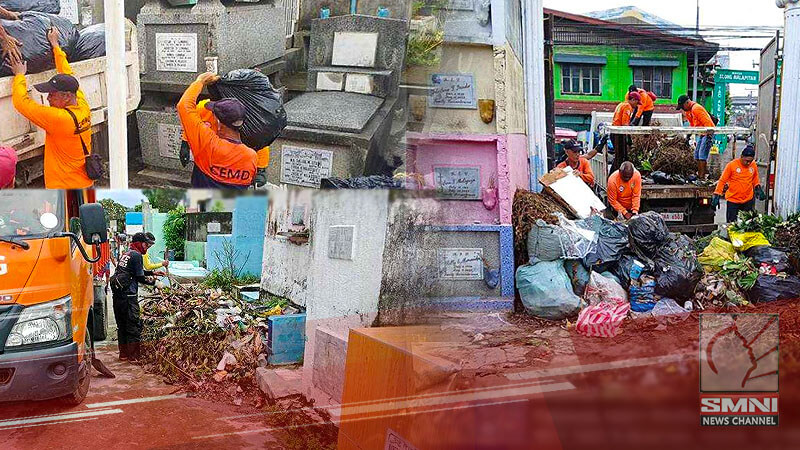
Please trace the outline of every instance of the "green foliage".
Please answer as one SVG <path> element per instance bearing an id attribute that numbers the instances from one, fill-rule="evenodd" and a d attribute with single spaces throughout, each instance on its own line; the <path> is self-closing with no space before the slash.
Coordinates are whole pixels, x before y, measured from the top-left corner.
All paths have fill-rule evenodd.
<path id="1" fill-rule="evenodd" d="M 759 274 L 758 270 L 753 264 L 751 259 L 747 258 L 743 258 L 733 261 L 726 261 L 723 265 L 720 273 L 730 281 L 735 282 L 742 290 L 748 290 L 753 287 Z"/>
<path id="2" fill-rule="evenodd" d="M 147 198 L 152 208 L 157 209 L 162 212 L 166 211 L 170 211 L 176 208 L 180 202 L 184 199 L 185 194 L 185 190 L 169 189 L 144 189 L 142 191 L 143 195 Z"/>
<path id="3" fill-rule="evenodd" d="M 407 49 L 406 62 L 407 66 L 434 66 L 440 63 L 440 55 L 434 50 L 444 42 L 444 33 L 440 30 L 435 31 L 415 32 L 411 33 L 408 40 Z"/>
<path id="4" fill-rule="evenodd" d="M 212 206 L 211 212 L 224 212 L 225 210 L 224 204 L 223 204 L 221 200 L 215 200 L 215 201 Z"/>
<path id="5" fill-rule="evenodd" d="M 781 222 L 780 218 L 769 214 L 760 214 L 754 211 L 741 211 L 738 216 L 737 221 L 730 225 L 730 229 L 740 232 L 761 232 L 771 244 L 774 241 L 776 228 Z"/>
<path id="6" fill-rule="evenodd" d="M 107 199 L 98 200 L 104 210 L 106 219 L 110 225 L 110 220 L 116 220 L 117 225 L 117 229 L 111 231 L 122 232 L 125 226 L 125 215 L 127 211 L 126 207 L 118 203 L 112 199 L 107 198 Z"/>
<path id="7" fill-rule="evenodd" d="M 229 268 L 218 269 L 214 268 L 211 272 L 203 281 L 204 287 L 221 289 L 226 292 L 231 292 L 235 286 L 240 285 L 252 284 L 260 282 L 260 277 L 250 274 L 237 274 Z"/>
<path id="8" fill-rule="evenodd" d="M 176 260 L 183 260 L 184 256 L 185 232 L 185 210 L 183 206 L 179 206 L 174 209 L 169 211 L 163 229 L 166 249 L 174 250 Z"/>
<path id="9" fill-rule="evenodd" d="M 141 203 L 136 205 L 135 204 L 133 211 L 136 212 L 142 212 L 142 208 L 143 208 Z"/>

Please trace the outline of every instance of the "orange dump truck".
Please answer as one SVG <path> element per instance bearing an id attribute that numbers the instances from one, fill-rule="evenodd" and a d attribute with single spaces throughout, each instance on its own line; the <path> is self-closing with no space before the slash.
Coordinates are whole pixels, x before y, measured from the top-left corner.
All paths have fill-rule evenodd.
<path id="1" fill-rule="evenodd" d="M 107 241 L 106 219 L 102 207 L 94 201 L 94 191 L 23 191 L 0 191 L 0 401 L 37 400 L 60 398 L 71 404 L 81 404 L 88 392 L 90 380 L 94 298 L 92 272 L 92 263 L 100 258 L 90 258 L 92 247 Z"/>

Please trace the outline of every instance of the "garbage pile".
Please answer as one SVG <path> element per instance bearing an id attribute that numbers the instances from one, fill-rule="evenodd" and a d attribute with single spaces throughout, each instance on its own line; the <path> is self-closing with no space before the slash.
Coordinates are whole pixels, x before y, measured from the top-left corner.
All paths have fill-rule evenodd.
<path id="1" fill-rule="evenodd" d="M 569 211 L 550 197 L 544 194 L 536 193 L 520 189 L 518 189 L 515 194 L 512 209 L 512 224 L 513 222 L 516 262 L 517 266 L 525 264 L 527 259 L 527 237 L 537 218 L 552 224 L 559 222 L 554 213 L 559 212 L 563 214 L 567 217 L 571 217 Z"/>
<path id="2" fill-rule="evenodd" d="M 657 132 L 646 135 L 635 135 L 631 137 L 632 145 L 629 151 L 629 157 L 636 167 L 642 174 L 644 183 L 649 184 L 672 185 L 692 184 L 699 185 L 711 185 L 714 181 L 700 180 L 696 177 L 697 167 L 689 142 L 683 136 L 674 136 L 670 137 L 662 133 Z M 711 174 L 710 180 L 717 179 L 719 174 Z"/>
<path id="3" fill-rule="evenodd" d="M 59 45 L 66 54 L 69 62 L 79 61 L 105 55 L 105 32 L 102 24 L 87 28 L 80 32 L 68 19 L 52 14 L 28 11 L 20 14 L 20 20 L 0 20 L 6 33 L 21 43 L 20 50 L 23 58 L 27 63 L 27 74 L 33 74 L 43 72 L 55 68 L 52 48 L 47 38 L 47 32 L 52 27 L 56 27 L 59 31 Z M 10 68 L 6 65 L 0 65 L 0 77 L 12 75 Z"/>
<path id="4" fill-rule="evenodd" d="M 297 312 L 283 300 L 274 300 L 265 304 L 243 301 L 220 289 L 207 288 L 199 284 L 179 284 L 173 281 L 170 288 L 160 289 L 142 301 L 142 361 L 149 371 L 160 374 L 169 382 L 183 381 L 195 385 L 213 381 L 219 383 L 228 380 L 238 382 L 252 382 L 259 360 L 267 357 L 267 318 L 272 315 Z"/>

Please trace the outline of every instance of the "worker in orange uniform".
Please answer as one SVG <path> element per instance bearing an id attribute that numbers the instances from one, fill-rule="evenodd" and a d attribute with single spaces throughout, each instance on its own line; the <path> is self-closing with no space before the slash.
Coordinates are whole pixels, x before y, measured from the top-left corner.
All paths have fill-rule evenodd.
<path id="1" fill-rule="evenodd" d="M 747 145 L 743 150 L 740 157 L 727 164 L 719 180 L 712 199 L 712 205 L 715 209 L 719 207 L 720 199 L 726 185 L 728 189 L 725 196 L 727 202 L 726 219 L 728 223 L 737 221 L 739 211 L 753 211 L 755 198 L 766 200 L 766 194 L 760 184 L 757 165 L 753 163 L 755 152 L 752 145 Z"/>
<path id="2" fill-rule="evenodd" d="M 687 95 L 680 95 L 676 109 L 683 111 L 691 127 L 715 127 L 714 122 L 708 112 L 702 105 L 690 100 Z M 707 162 L 713 142 L 714 131 L 709 131 L 698 136 L 694 156 L 698 166 L 698 177 L 703 180 L 707 174 Z"/>
<path id="3" fill-rule="evenodd" d="M 626 101 L 621 102 L 616 108 L 614 114 L 612 124 L 614 126 L 630 126 L 635 116 L 635 112 L 639 105 L 641 98 L 637 92 L 631 92 L 627 94 Z M 614 159 L 611 169 L 613 171 L 619 169 L 622 162 L 627 160 L 628 136 L 621 134 L 615 134 L 611 133 L 611 138 L 614 149 Z"/>
<path id="4" fill-rule="evenodd" d="M 594 183 L 594 175 L 590 165 L 589 160 L 581 156 L 581 147 L 571 139 L 563 143 L 563 148 L 566 155 L 566 160 L 557 165 L 557 168 L 564 169 L 568 166 L 588 185 L 592 187 Z"/>
<path id="5" fill-rule="evenodd" d="M 640 103 L 637 109 L 633 123 L 635 125 L 649 126 L 650 125 L 655 106 L 654 102 L 658 97 L 652 92 L 639 88 L 632 84 L 629 87 L 628 92 L 630 93 L 635 92 L 639 94 L 640 99 Z"/>
<path id="6" fill-rule="evenodd" d="M 194 158 L 194 168 L 192 174 L 192 187 L 197 188 L 245 189 L 252 184 L 255 177 L 258 157 L 255 151 L 241 142 L 240 129 L 244 121 L 245 107 L 238 99 L 226 98 L 206 103 L 205 107 L 212 112 L 217 122 L 215 130 L 206 124 L 197 111 L 197 98 L 204 87 L 217 81 L 219 77 L 213 73 L 207 72 L 200 75 L 187 89 L 177 105 L 178 114 L 191 152 Z"/>
<path id="7" fill-rule="evenodd" d="M 13 103 L 18 112 L 46 132 L 44 151 L 44 177 L 45 187 L 49 189 L 79 189 L 91 187 L 93 183 L 86 172 L 86 160 L 91 150 L 91 110 L 83 93 L 79 88 L 79 82 L 72 74 L 66 55 L 58 43 L 59 33 L 55 26 L 49 30 L 47 37 L 53 49 L 56 68 L 59 73 L 46 82 L 34 86 L 39 92 L 47 93 L 50 106 L 41 105 L 30 98 L 25 76 L 28 64 L 10 54 L 8 64 L 15 76 L 13 81 L 12 94 Z"/>
<path id="8" fill-rule="evenodd" d="M 633 164 L 629 161 L 625 161 L 621 165 L 620 169 L 611 174 L 608 179 L 607 184 L 607 191 L 608 201 L 611 207 L 618 213 L 618 217 L 627 220 L 639 213 L 641 202 L 642 179 L 639 171 L 634 168 Z"/>
<path id="9" fill-rule="evenodd" d="M 266 173 L 266 169 L 269 163 L 270 157 L 270 147 L 266 146 L 257 152 L 257 172 L 254 181 L 254 185 L 259 188 L 267 183 Z M 205 107 L 211 101 L 207 99 L 200 101 L 197 105 L 197 112 L 200 116 L 204 124 L 213 130 L 218 128 L 219 124 L 211 111 Z M 182 132 L 182 140 L 179 158 L 183 167 L 186 167 L 190 161 L 190 147 L 186 139 L 185 132 Z"/>

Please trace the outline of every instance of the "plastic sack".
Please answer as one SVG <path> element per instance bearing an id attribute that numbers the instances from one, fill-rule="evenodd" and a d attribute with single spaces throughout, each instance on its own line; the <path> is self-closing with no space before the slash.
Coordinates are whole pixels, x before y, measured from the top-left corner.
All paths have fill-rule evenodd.
<path id="1" fill-rule="evenodd" d="M 634 262 L 637 261 L 635 255 L 628 254 L 621 255 L 617 264 L 613 267 L 612 272 L 617 278 L 622 286 L 625 288 L 629 287 L 631 283 L 631 271 L 634 265 Z M 641 261 L 640 264 L 645 265 Z"/>
<path id="2" fill-rule="evenodd" d="M 638 256 L 646 260 L 652 256 L 667 240 L 670 234 L 665 221 L 658 213 L 651 211 L 633 217 L 627 223 L 631 246 Z"/>
<path id="3" fill-rule="evenodd" d="M 22 13 L 23 12 L 38 12 L 56 15 L 60 14 L 61 8 L 59 0 L 0 0 L 0 7 L 12 12 Z"/>
<path id="4" fill-rule="evenodd" d="M 536 222 L 532 227 L 528 234 L 527 246 L 530 263 L 535 263 L 539 261 L 553 261 L 564 258 L 561 242 L 563 230 L 555 226 L 549 225 L 539 218 Z"/>
<path id="5" fill-rule="evenodd" d="M 626 302 L 622 303 L 604 302 L 597 304 L 588 306 L 581 311 L 576 322 L 576 331 L 581 334 L 592 337 L 615 337 L 619 332 L 623 321 L 630 310 L 630 304 Z"/>
<path id="6" fill-rule="evenodd" d="M 681 322 L 687 319 L 691 315 L 691 310 L 685 309 L 679 305 L 673 299 L 664 297 L 656 303 L 651 312 L 652 315 L 657 318 L 660 323 L 672 324 Z"/>
<path id="7" fill-rule="evenodd" d="M 656 279 L 656 293 L 662 296 L 682 300 L 692 298 L 696 286 L 703 274 L 694 252 L 691 240 L 684 235 L 670 233 L 669 239 L 658 249 L 653 257 L 653 261 L 655 266 L 654 271 Z"/>
<path id="8" fill-rule="evenodd" d="M 778 272 L 786 272 L 791 271 L 791 268 L 788 255 L 782 251 L 769 246 L 755 246 L 748 249 L 744 252 L 744 255 L 753 260 L 757 266 L 761 264 L 768 264 L 775 267 Z"/>
<path id="9" fill-rule="evenodd" d="M 105 27 L 102 23 L 87 27 L 79 31 L 79 37 L 76 43 L 75 49 L 70 60 L 73 61 L 81 61 L 99 57 L 105 56 L 106 52 L 105 43 Z"/>
<path id="10" fill-rule="evenodd" d="M 629 248 L 628 233 L 627 227 L 623 224 L 608 220 L 597 215 L 585 219 L 574 222 L 578 227 L 596 232 L 595 244 L 594 249 L 581 259 L 586 268 L 601 272 L 608 270 L 614 266 L 624 252 Z"/>
<path id="11" fill-rule="evenodd" d="M 21 20 L 11 21 L 4 20 L 0 21 L 8 35 L 18 40 L 23 45 L 19 48 L 23 58 L 27 63 L 27 74 L 33 74 L 55 69 L 53 51 L 47 37 L 47 31 L 54 25 L 60 32 L 59 45 L 69 58 L 73 54 L 79 35 L 77 30 L 69 20 L 56 15 L 34 12 L 26 12 L 19 15 Z M 0 67 L 0 77 L 13 75 L 10 68 L 3 63 Z"/>
<path id="12" fill-rule="evenodd" d="M 403 189 L 403 181 L 386 175 L 372 175 L 370 176 L 347 178 L 338 178 L 334 177 L 321 179 L 320 189 Z"/>
<path id="13" fill-rule="evenodd" d="M 238 69 L 223 75 L 217 83 L 207 86 L 212 100 L 218 100 L 222 98 L 235 98 L 241 101 L 246 108 L 244 123 L 241 129 L 241 138 L 243 143 L 252 149 L 259 150 L 271 144 L 280 134 L 287 124 L 287 116 L 283 107 L 281 95 L 272 85 L 267 76 L 255 70 L 247 69 Z"/>
<path id="14" fill-rule="evenodd" d="M 793 299 L 800 298 L 800 278 L 791 275 L 786 277 L 769 275 L 759 275 L 753 287 L 746 292 L 746 297 L 751 303 L 768 302 L 784 299 Z"/>
<path id="15" fill-rule="evenodd" d="M 754 246 L 761 246 L 765 245 L 767 246 L 771 245 L 770 243 L 762 233 L 758 232 L 739 232 L 729 229 L 728 230 L 729 240 L 737 251 L 743 252 Z"/>
<path id="16" fill-rule="evenodd" d="M 650 177 L 652 178 L 655 184 L 668 185 L 674 184 L 673 178 L 669 175 L 661 171 L 656 171 L 651 173 Z"/>
<path id="17" fill-rule="evenodd" d="M 618 282 L 610 278 L 604 276 L 596 272 L 591 272 L 589 282 L 586 287 L 584 298 L 591 306 L 604 301 L 616 303 L 627 303 L 627 296 L 626 292 Z"/>
<path id="18" fill-rule="evenodd" d="M 714 237 L 703 251 L 698 257 L 698 261 L 706 271 L 717 271 L 721 270 L 723 264 L 727 261 L 735 260 L 736 255 L 736 251 L 731 243 L 718 237 Z"/>
<path id="19" fill-rule="evenodd" d="M 607 271 L 603 271 L 605 272 L 599 272 L 602 276 L 611 280 L 612 280 L 618 284 L 622 284 L 617 276 L 611 272 Z"/>
<path id="20" fill-rule="evenodd" d="M 564 260 L 564 266 L 565 270 L 572 284 L 573 290 L 574 293 L 579 296 L 583 296 L 587 285 L 589 282 L 590 274 L 588 270 L 584 267 L 582 263 L 576 260 Z"/>
<path id="21" fill-rule="evenodd" d="M 561 320 L 577 314 L 581 304 L 581 299 L 573 293 L 570 281 L 564 269 L 562 260 L 555 261 L 542 261 L 537 263 L 520 266 L 516 272 L 516 283 L 523 304 L 527 313 L 542 318 L 552 320 Z"/>
<path id="22" fill-rule="evenodd" d="M 632 311 L 637 312 L 647 312 L 653 309 L 656 303 L 655 292 L 656 282 L 651 276 L 643 276 L 638 280 L 633 280 L 629 289 L 629 299 Z"/>
<path id="23" fill-rule="evenodd" d="M 593 230 L 589 230 L 578 227 L 575 222 L 568 219 L 562 214 L 557 212 L 555 215 L 558 220 L 558 226 L 566 231 L 562 244 L 565 258 L 572 259 L 581 259 L 594 250 L 596 246 L 597 234 Z"/>

